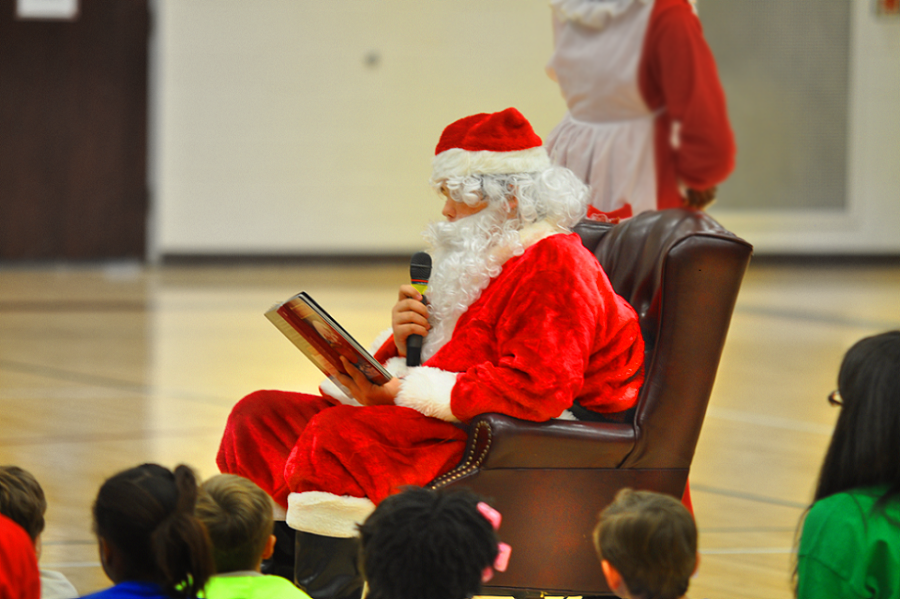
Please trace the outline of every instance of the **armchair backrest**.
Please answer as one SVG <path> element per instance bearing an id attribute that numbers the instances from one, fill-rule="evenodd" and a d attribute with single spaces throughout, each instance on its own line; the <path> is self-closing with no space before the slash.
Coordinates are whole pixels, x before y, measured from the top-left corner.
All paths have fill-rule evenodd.
<path id="1" fill-rule="evenodd" d="M 584 220 L 575 229 L 602 265 L 615 290 L 632 304 L 638 314 L 645 343 L 646 382 L 642 388 L 635 415 L 635 446 L 619 467 L 628 468 L 689 468 L 694 453 L 741 282 L 752 253 L 752 245 L 729 232 L 704 212 L 685 209 L 672 209 L 655 212 L 645 212 L 617 225 Z"/>
<path id="2" fill-rule="evenodd" d="M 599 511 L 624 487 L 647 489 L 678 496 L 683 492 L 740 285 L 752 252 L 751 245 L 731 234 L 705 213 L 682 209 L 643 213 L 616 225 L 583 220 L 575 229 L 602 265 L 616 291 L 636 307 L 646 347 L 645 380 L 638 400 L 634 424 L 556 419 L 540 423 L 523 421 L 499 414 L 482 414 L 471 421 L 466 454 L 456 468 L 431 482 L 430 487 L 465 485 L 486 498 L 505 515 L 501 536 L 515 548 L 508 572 L 498 573 L 483 594 L 525 597 L 535 595 L 598 596 L 608 592 L 590 537 Z"/>

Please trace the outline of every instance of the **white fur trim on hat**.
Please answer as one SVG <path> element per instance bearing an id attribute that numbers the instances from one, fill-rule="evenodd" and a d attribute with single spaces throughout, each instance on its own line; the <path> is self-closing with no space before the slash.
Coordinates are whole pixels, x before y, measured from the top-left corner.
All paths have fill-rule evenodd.
<path id="1" fill-rule="evenodd" d="M 288 497 L 287 524 L 293 529 L 325 536 L 345 538 L 353 537 L 358 534 L 357 525 L 362 523 L 375 509 L 374 503 L 369 499 L 349 496 L 339 496 L 331 493 L 316 491 L 309 491 L 298 493 L 291 493 Z"/>
<path id="2" fill-rule="evenodd" d="M 475 174 L 504 174 L 534 172 L 539 172 L 548 169 L 551 165 L 548 154 L 543 146 L 539 146 L 523 150 L 502 152 L 486 151 L 469 151 L 459 148 L 451 148 L 435 156 L 433 162 L 432 181 L 436 182 L 448 179 L 465 177 Z"/>
<path id="3" fill-rule="evenodd" d="M 430 367 L 416 367 L 410 369 L 406 377 L 402 379 L 399 392 L 395 400 L 395 405 L 409 407 L 427 416 L 433 417 L 450 422 L 460 422 L 452 413 L 450 404 L 452 389 L 456 383 L 457 373 L 450 372 Z"/>

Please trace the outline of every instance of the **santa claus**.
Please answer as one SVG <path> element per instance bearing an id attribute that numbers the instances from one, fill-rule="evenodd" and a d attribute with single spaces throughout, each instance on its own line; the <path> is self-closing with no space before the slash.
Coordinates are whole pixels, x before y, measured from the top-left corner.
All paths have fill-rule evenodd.
<path id="1" fill-rule="evenodd" d="M 643 378 L 643 344 L 635 310 L 614 292 L 599 264 L 570 229 L 586 212 L 587 189 L 568 169 L 552 166 L 540 139 L 519 111 L 511 108 L 498 113 L 472 115 L 448 125 L 440 138 L 433 163 L 432 184 L 444 198 L 443 221 L 431 224 L 425 233 L 435 265 L 424 297 L 410 285 L 402 285 L 384 341 L 376 345 L 375 357 L 396 376 L 383 386 L 374 385 L 345 361 L 348 376 L 338 377 L 349 395 L 327 380 L 318 395 L 262 390 L 241 399 L 230 415 L 217 459 L 220 470 L 251 478 L 274 498 L 288 526 L 297 532 L 297 582 L 315 597 L 348 596 L 340 575 L 332 576 L 337 561 L 353 562 L 357 527 L 381 500 L 408 485 L 423 486 L 458 464 L 466 444 L 466 423 L 479 414 L 494 412 L 532 421 L 569 417 L 572 406 L 598 414 L 619 414 L 634 406 Z M 421 367 L 406 367 L 406 343 L 410 335 L 424 335 Z"/>

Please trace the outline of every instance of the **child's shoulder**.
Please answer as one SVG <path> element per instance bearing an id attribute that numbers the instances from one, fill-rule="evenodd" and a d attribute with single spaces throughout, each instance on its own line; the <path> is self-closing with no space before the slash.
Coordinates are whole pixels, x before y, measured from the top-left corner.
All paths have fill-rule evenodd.
<path id="1" fill-rule="evenodd" d="M 282 577 L 271 575 L 249 574 L 245 576 L 239 575 L 216 575 L 209 579 L 203 594 L 206 599 L 310 599 L 308 595 L 288 580 Z"/>
<path id="2" fill-rule="evenodd" d="M 271 590 L 273 593 L 277 591 L 277 594 L 267 594 L 267 597 L 282 599 L 312 599 L 308 594 L 296 586 L 290 581 L 282 577 L 274 575 L 265 575 L 260 578 L 266 581 L 266 589 Z"/>

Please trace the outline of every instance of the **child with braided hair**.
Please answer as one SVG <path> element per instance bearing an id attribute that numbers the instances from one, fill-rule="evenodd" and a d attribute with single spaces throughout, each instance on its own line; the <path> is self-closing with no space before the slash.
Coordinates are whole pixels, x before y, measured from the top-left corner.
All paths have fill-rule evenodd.
<path id="1" fill-rule="evenodd" d="M 167 599 L 196 597 L 214 571 L 210 542 L 206 530 L 194 514 L 198 490 L 195 475 L 189 467 L 180 464 L 172 471 L 157 464 L 144 464 L 116 474 L 103 483 L 93 506 L 94 531 L 98 538 L 101 562 L 105 572 L 114 584 L 111 588 L 89 595 L 90 599 Z"/>
<path id="2" fill-rule="evenodd" d="M 511 548 L 498 540 L 496 532 L 500 524 L 500 514 L 468 490 L 434 490 L 412 487 L 382 501 L 360 527 L 361 565 L 368 587 L 367 599 L 408 599 L 412 597 L 426 597 L 430 599 L 465 599 L 480 593 L 482 584 L 491 578 L 494 569 L 505 571 Z"/>

